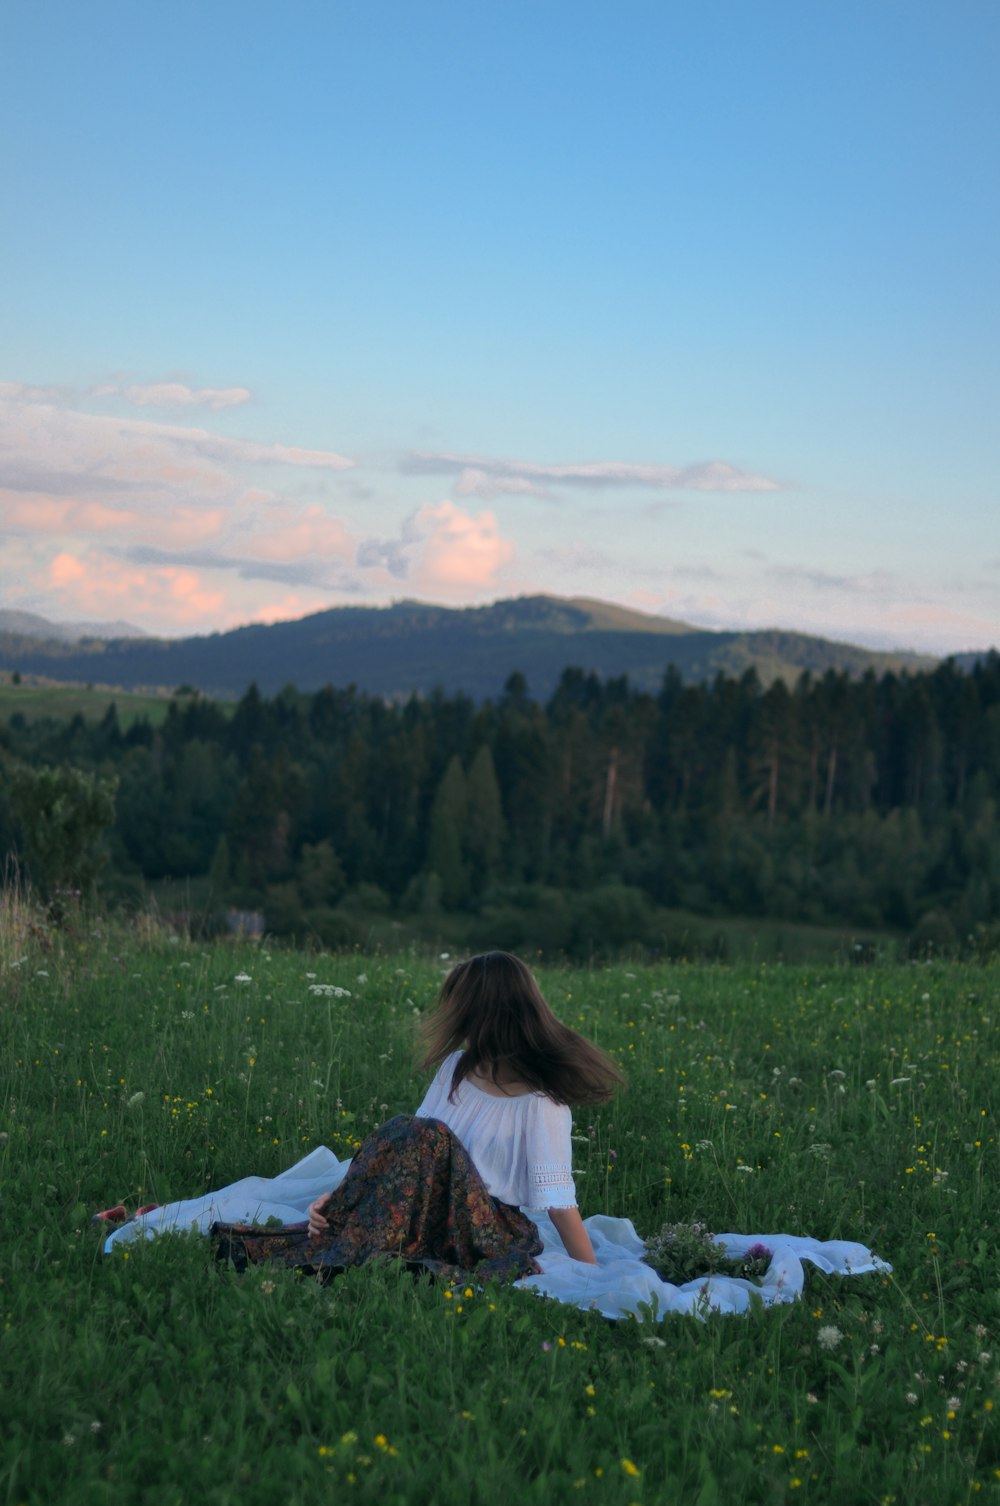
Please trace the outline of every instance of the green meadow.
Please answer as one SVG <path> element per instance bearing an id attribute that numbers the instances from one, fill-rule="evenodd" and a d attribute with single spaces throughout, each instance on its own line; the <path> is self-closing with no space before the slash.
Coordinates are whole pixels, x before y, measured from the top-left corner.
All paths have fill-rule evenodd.
<path id="1" fill-rule="evenodd" d="M 146 720 L 154 727 L 160 726 L 166 718 L 173 693 L 166 691 L 134 692 L 102 686 L 64 683 L 33 677 L 15 683 L 10 672 L 0 674 L 0 720 L 7 721 L 19 715 L 25 722 L 52 721 L 68 721 L 78 715 L 88 722 L 99 722 L 114 704 L 119 727 L 125 732 L 135 721 Z"/>
<path id="2" fill-rule="evenodd" d="M 0 1502 L 227 1506 L 319 1501 L 448 1506 L 522 1502 L 584 1506 L 791 1502 L 939 1506 L 1000 1498 L 997 1200 L 998 965 L 933 962 L 887 967 L 668 965 L 539 971 L 552 1006 L 622 1061 L 630 1086 L 612 1105 L 574 1113 L 581 1210 L 627 1216 L 646 1234 L 666 1221 L 862 1240 L 894 1264 L 893 1274 L 841 1279 L 810 1273 L 803 1302 L 746 1316 L 609 1321 L 508 1287 L 435 1284 L 386 1265 L 353 1271 L 326 1286 L 266 1268 L 241 1276 L 213 1259 L 208 1240 L 176 1235 L 105 1258 L 89 1217 L 97 1208 L 190 1196 L 253 1172 L 272 1175 L 321 1142 L 347 1157 L 371 1126 L 418 1103 L 424 1082 L 413 1066 L 413 1022 L 431 1005 L 448 960 L 404 955 L 324 954 L 192 944 L 140 925 L 126 933 L 85 918 L 53 934 L 9 898 L 0 925 L 0 1145 L 3 1259 L 0 1263 Z"/>

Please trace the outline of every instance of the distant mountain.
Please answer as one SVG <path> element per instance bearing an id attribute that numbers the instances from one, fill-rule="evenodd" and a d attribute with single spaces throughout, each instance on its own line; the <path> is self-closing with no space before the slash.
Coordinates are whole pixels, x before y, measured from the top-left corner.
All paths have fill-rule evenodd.
<path id="1" fill-rule="evenodd" d="M 36 639 L 75 643 L 85 639 L 132 639 L 149 637 L 144 630 L 124 621 L 85 623 L 56 623 L 36 614 L 18 610 L 0 608 L 0 638 L 10 635 Z"/>
<path id="2" fill-rule="evenodd" d="M 688 681 L 705 681 L 722 672 L 735 677 L 752 668 L 766 684 L 781 676 L 792 683 L 802 672 L 920 670 L 938 661 L 914 654 L 877 652 L 804 634 L 775 630 L 752 632 L 711 631 L 596 601 L 538 596 L 500 601 L 485 607 L 456 609 L 405 601 L 386 607 L 339 607 L 297 620 L 178 640 L 117 638 L 79 643 L 42 642 L 23 633 L 0 632 L 0 667 L 65 680 L 94 682 L 128 689 L 190 685 L 213 697 L 238 698 L 253 681 L 268 695 L 293 682 L 302 691 L 353 684 L 365 692 L 394 699 L 439 688 L 480 698 L 495 697 L 514 670 L 525 674 L 531 694 L 544 700 L 554 690 L 565 667 L 576 667 L 604 678 L 627 675 L 633 685 L 655 690 L 670 664 Z"/>

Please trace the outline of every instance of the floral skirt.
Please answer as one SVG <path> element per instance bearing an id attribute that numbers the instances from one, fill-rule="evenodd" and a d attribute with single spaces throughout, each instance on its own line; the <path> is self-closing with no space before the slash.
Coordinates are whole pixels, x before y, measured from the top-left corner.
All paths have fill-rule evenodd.
<path id="1" fill-rule="evenodd" d="M 534 1258 L 543 1248 L 536 1226 L 519 1210 L 490 1196 L 467 1152 L 449 1128 L 439 1120 L 400 1115 L 367 1136 L 355 1156 L 345 1179 L 320 1208 L 330 1227 L 321 1237 L 313 1240 L 304 1224 L 273 1229 L 243 1224 L 213 1224 L 211 1231 L 219 1258 L 232 1260 L 238 1267 L 266 1262 L 326 1277 L 376 1257 L 399 1257 L 412 1266 L 439 1272 L 446 1270 L 512 1280 L 541 1271 Z"/>

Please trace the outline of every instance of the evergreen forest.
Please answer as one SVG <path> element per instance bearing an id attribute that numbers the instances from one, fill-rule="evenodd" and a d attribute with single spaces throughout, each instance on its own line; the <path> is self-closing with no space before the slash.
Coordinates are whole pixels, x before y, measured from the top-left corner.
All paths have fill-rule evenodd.
<path id="1" fill-rule="evenodd" d="M 914 951 L 1000 949 L 1000 656 L 995 651 L 967 670 L 949 660 L 930 671 L 853 677 L 834 671 L 764 686 L 754 671 L 690 685 L 671 667 L 656 693 L 568 668 L 547 701 L 534 700 L 523 675 L 515 672 L 494 701 L 440 692 L 394 704 L 348 687 L 305 694 L 290 686 L 267 699 L 252 685 L 234 706 L 178 692 L 159 727 L 141 719 L 123 729 L 113 704 L 100 721 L 9 718 L 0 724 L 0 840 L 39 893 L 53 900 L 97 887 L 106 902 L 140 905 L 153 886 L 193 929 L 221 930 L 236 912 L 260 914 L 268 932 L 336 947 L 370 939 L 374 922 L 463 937 L 466 920 L 497 945 L 586 958 L 637 945 L 655 954 L 684 954 L 671 915 L 702 917 L 702 950 L 715 918 L 802 923 L 895 937 Z"/>

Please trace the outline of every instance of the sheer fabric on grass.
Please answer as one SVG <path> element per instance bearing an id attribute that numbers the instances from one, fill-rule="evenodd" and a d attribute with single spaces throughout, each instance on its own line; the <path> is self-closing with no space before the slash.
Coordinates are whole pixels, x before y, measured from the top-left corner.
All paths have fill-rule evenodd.
<path id="1" fill-rule="evenodd" d="M 753 1244 L 763 1244 L 773 1252 L 769 1268 L 760 1282 L 714 1275 L 676 1286 L 662 1280 L 641 1259 L 645 1246 L 630 1220 L 597 1214 L 584 1219 L 597 1259 L 596 1268 L 574 1261 L 566 1253 L 552 1222 L 545 1213 L 530 1213 L 544 1244 L 537 1258 L 542 1273 L 521 1279 L 516 1286 L 612 1318 L 653 1311 L 660 1317 L 667 1313 L 744 1313 L 758 1300 L 767 1305 L 792 1302 L 802 1294 L 808 1263 L 825 1273 L 847 1276 L 890 1271 L 892 1267 L 861 1244 L 845 1241 L 823 1241 L 781 1233 L 717 1234 L 729 1255 L 742 1256 Z M 201 1197 L 167 1204 L 115 1230 L 105 1241 L 106 1253 L 139 1238 L 152 1238 L 164 1232 L 208 1233 L 213 1223 L 264 1223 L 271 1218 L 287 1224 L 302 1222 L 311 1202 L 341 1185 L 352 1163 L 339 1160 L 327 1147 L 319 1147 L 275 1178 L 249 1177 Z"/>

